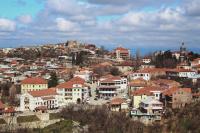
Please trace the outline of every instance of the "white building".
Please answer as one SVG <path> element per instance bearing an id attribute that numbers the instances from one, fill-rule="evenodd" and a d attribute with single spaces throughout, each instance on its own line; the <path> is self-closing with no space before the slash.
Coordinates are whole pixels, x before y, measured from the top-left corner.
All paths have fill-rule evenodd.
<path id="1" fill-rule="evenodd" d="M 157 113 L 161 113 L 163 109 L 163 103 L 155 99 L 153 98 L 155 97 L 147 97 L 146 99 L 142 99 L 140 104 L 140 108 L 143 108 L 144 109 L 146 113 L 150 114 L 153 113 L 153 114 Z"/>
<path id="2" fill-rule="evenodd" d="M 46 90 L 33 91 L 25 93 L 20 96 L 20 111 L 35 111 L 41 109 L 55 109 L 61 106 L 62 104 L 61 98 L 55 90 L 56 89 L 44 89 Z"/>
<path id="3" fill-rule="evenodd" d="M 91 81 L 92 71 L 86 70 L 79 70 L 78 72 L 77 70 L 73 76 L 75 77 L 79 77 L 83 79 L 88 82 L 89 81 Z"/>
<path id="4" fill-rule="evenodd" d="M 151 62 L 151 58 L 148 58 L 146 57 L 142 59 L 142 62 L 146 64 L 152 63 Z"/>
<path id="5" fill-rule="evenodd" d="M 196 74 L 196 72 L 191 70 L 181 69 L 172 69 L 174 70 L 170 70 L 166 72 L 169 77 L 175 77 L 186 78 L 190 78 L 195 76 Z"/>
<path id="6" fill-rule="evenodd" d="M 98 84 L 99 88 L 101 86 L 115 86 L 118 92 L 119 91 L 123 91 L 127 89 L 127 87 L 128 83 L 127 78 L 122 77 L 118 76 L 108 76 L 110 77 L 105 78 L 107 77 L 100 78 L 99 82 L 98 80 Z"/>
<path id="7" fill-rule="evenodd" d="M 38 77 L 31 77 L 33 78 L 28 78 L 24 79 L 21 83 L 21 93 L 24 94 L 24 93 L 32 91 L 36 91 L 41 90 L 48 89 L 48 83 L 45 79 Z"/>
<path id="8" fill-rule="evenodd" d="M 114 50 L 115 58 L 120 61 L 126 60 L 130 59 L 130 50 L 125 48 L 119 47 Z"/>
<path id="9" fill-rule="evenodd" d="M 134 72 L 129 74 L 129 76 L 130 80 L 141 79 L 143 79 L 147 81 L 151 79 L 151 76 L 149 72 L 141 71 L 137 71 L 139 72 Z"/>
<path id="10" fill-rule="evenodd" d="M 63 102 L 65 104 L 74 103 L 78 103 L 85 102 L 89 96 L 89 87 L 85 84 L 85 80 L 79 77 L 76 77 L 74 78 L 69 81 L 58 85 L 56 88 L 58 94 L 64 97 Z"/>

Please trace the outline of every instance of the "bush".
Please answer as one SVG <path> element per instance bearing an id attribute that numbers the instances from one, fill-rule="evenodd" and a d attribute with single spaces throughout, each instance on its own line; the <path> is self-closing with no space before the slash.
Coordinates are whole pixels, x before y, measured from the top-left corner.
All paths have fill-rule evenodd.
<path id="1" fill-rule="evenodd" d="M 29 116 L 21 116 L 17 117 L 17 122 L 20 123 L 30 122 L 39 121 L 39 118 L 35 115 L 31 115 Z"/>

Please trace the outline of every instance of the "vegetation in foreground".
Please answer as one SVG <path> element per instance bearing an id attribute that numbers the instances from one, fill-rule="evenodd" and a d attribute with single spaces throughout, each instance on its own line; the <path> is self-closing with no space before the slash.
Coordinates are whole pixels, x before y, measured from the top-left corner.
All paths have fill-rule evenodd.
<path id="1" fill-rule="evenodd" d="M 31 122 L 39 121 L 39 118 L 35 115 L 31 115 L 29 116 L 21 116 L 17 117 L 17 121 L 18 123 Z"/>

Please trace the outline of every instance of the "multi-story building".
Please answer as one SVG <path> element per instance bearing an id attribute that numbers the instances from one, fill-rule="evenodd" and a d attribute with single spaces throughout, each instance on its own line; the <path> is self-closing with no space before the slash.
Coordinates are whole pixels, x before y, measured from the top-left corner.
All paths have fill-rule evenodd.
<path id="1" fill-rule="evenodd" d="M 36 91 L 41 90 L 48 89 L 48 83 L 45 79 L 38 77 L 31 77 L 33 78 L 28 78 L 24 79 L 21 83 L 21 93 L 23 94 L 30 91 Z"/>
<path id="2" fill-rule="evenodd" d="M 99 82 L 98 80 L 97 94 L 100 98 L 111 97 L 113 97 L 117 95 L 117 93 L 124 91 L 127 89 L 127 85 L 128 83 L 127 78 L 122 77 L 118 76 L 115 76 L 110 75 L 100 78 Z"/>
<path id="3" fill-rule="evenodd" d="M 152 97 L 149 97 L 145 99 L 142 99 L 140 105 L 140 109 L 141 107 L 144 112 L 145 113 L 152 114 L 150 113 L 157 114 L 155 113 L 161 114 L 163 109 L 163 103 L 156 99 Z"/>
<path id="4" fill-rule="evenodd" d="M 172 77 L 187 78 L 188 78 L 192 77 L 196 75 L 196 72 L 192 70 L 182 69 L 174 69 L 166 71 L 167 76 Z"/>
<path id="5" fill-rule="evenodd" d="M 129 74 L 129 77 L 131 80 L 140 79 L 140 78 L 148 81 L 149 80 L 151 79 L 151 76 L 149 72 L 145 71 L 136 71 L 138 72 L 133 72 Z"/>
<path id="6" fill-rule="evenodd" d="M 125 48 L 119 47 L 115 49 L 114 52 L 115 58 L 118 60 L 126 60 L 130 59 L 130 50 L 129 50 Z"/>
<path id="7" fill-rule="evenodd" d="M 61 102 L 61 98 L 58 94 L 55 89 L 45 89 L 43 90 L 33 91 L 25 93 L 20 96 L 20 111 L 24 111 L 28 110 L 32 111 L 36 111 L 41 109 L 42 110 L 55 109 L 62 105 Z"/>
<path id="8" fill-rule="evenodd" d="M 91 81 L 92 71 L 86 70 L 87 69 L 82 69 L 80 70 L 79 70 L 74 73 L 74 77 L 79 77 L 83 79 L 88 82 Z"/>
<path id="9" fill-rule="evenodd" d="M 119 91 L 125 91 L 123 90 L 127 89 L 127 87 L 128 83 L 127 78 L 122 77 L 118 76 L 113 76 L 111 75 L 110 77 L 106 78 L 107 77 L 101 78 L 100 79 L 98 83 L 98 86 L 115 86 L 118 92 Z"/>
<path id="10" fill-rule="evenodd" d="M 73 103 L 78 103 L 85 102 L 89 96 L 89 87 L 85 84 L 85 80 L 79 77 L 75 77 L 73 78 L 69 81 L 58 85 L 57 87 L 56 85 L 57 93 L 60 95 L 64 97 L 63 102 L 64 104 Z"/>
<path id="11" fill-rule="evenodd" d="M 162 89 L 158 87 L 154 87 L 150 86 L 151 87 L 145 87 L 143 88 L 132 92 L 131 96 L 132 102 L 132 104 L 134 108 L 138 108 L 140 104 L 143 99 L 147 99 L 148 97 L 152 97 L 157 100 L 160 100 L 161 99 L 161 95 L 163 90 Z"/>
<path id="12" fill-rule="evenodd" d="M 165 106 L 171 107 L 174 108 L 179 108 L 183 107 L 187 104 L 189 104 L 192 100 L 192 95 L 191 88 L 172 88 L 165 90 L 163 93 L 163 98 L 165 102 Z"/>

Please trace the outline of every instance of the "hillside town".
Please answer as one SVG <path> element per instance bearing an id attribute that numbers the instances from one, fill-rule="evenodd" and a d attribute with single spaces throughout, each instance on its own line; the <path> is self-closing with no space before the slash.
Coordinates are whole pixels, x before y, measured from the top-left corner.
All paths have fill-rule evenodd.
<path id="1" fill-rule="evenodd" d="M 150 125 L 154 123 L 163 123 L 169 113 L 185 107 L 200 100 L 200 54 L 187 50 L 187 45 L 182 43 L 177 51 L 158 51 L 144 56 L 140 55 L 139 51 L 131 54 L 131 50 L 123 47 L 117 47 L 110 52 L 103 47 L 98 47 L 94 44 L 79 43 L 78 41 L 68 41 L 65 43 L 44 45 L 40 46 L 9 48 L 4 48 L 0 49 L 0 97 L 0 118 L 3 124 L 0 124 L 1 130 L 21 128 L 26 127 L 28 121 L 23 122 L 19 122 L 20 117 L 36 116 L 40 122 L 39 124 L 35 122 L 29 122 L 31 128 L 44 128 L 61 120 L 50 120 L 51 115 L 61 112 L 63 109 L 72 105 L 77 107 L 81 106 L 86 108 L 91 107 L 105 106 L 110 112 L 119 113 L 124 113 L 133 121 L 138 121 L 146 125 Z"/>

